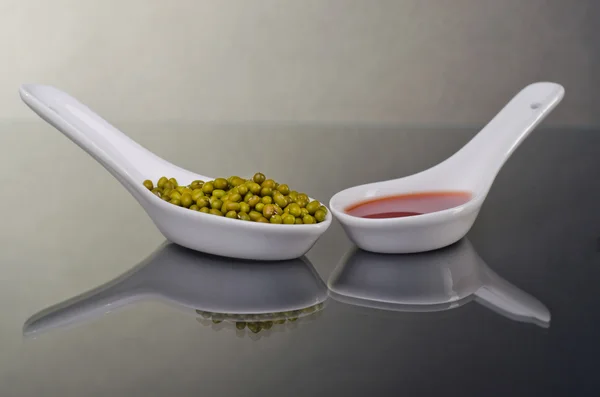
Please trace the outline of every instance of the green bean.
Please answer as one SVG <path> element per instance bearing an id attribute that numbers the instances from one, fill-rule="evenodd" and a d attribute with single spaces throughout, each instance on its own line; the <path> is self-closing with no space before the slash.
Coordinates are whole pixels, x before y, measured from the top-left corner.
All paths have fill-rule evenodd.
<path id="1" fill-rule="evenodd" d="M 272 189 L 269 187 L 263 187 L 260 192 L 260 195 L 264 197 L 267 196 L 271 196 L 272 194 Z"/>
<path id="2" fill-rule="evenodd" d="M 235 187 L 242 185 L 245 183 L 245 180 L 239 177 L 234 177 L 231 182 L 231 185 Z"/>
<path id="3" fill-rule="evenodd" d="M 282 217 L 282 222 L 285 224 L 294 224 L 295 222 L 295 218 L 294 216 L 290 214 L 287 214 Z"/>
<path id="4" fill-rule="evenodd" d="M 314 216 L 317 222 L 321 222 L 325 221 L 326 217 L 326 213 L 323 210 L 319 209 L 315 212 Z"/>
<path id="5" fill-rule="evenodd" d="M 273 199 L 274 202 L 282 208 L 285 208 L 288 204 L 283 194 L 279 193 L 278 194 L 274 194 Z"/>
<path id="6" fill-rule="evenodd" d="M 261 188 L 260 184 L 254 182 L 250 184 L 249 183 L 248 189 L 249 187 L 249 191 L 255 195 L 261 194 L 260 193 L 262 188 Z"/>
<path id="7" fill-rule="evenodd" d="M 181 205 L 184 207 L 189 208 L 192 204 L 193 202 L 191 194 L 187 193 L 184 193 L 181 197 Z"/>
<path id="8" fill-rule="evenodd" d="M 277 189 L 282 195 L 288 195 L 290 191 L 289 188 L 290 187 L 286 184 L 282 184 L 278 186 Z"/>
<path id="9" fill-rule="evenodd" d="M 316 223 L 315 218 L 313 216 L 306 214 L 308 215 L 303 216 L 302 220 L 304 224 L 312 224 Z"/>
<path id="10" fill-rule="evenodd" d="M 196 201 L 196 205 L 200 208 L 207 207 L 209 206 L 209 202 L 207 198 L 203 197 L 201 197 L 197 200 Z"/>
<path id="11" fill-rule="evenodd" d="M 291 203 L 293 204 L 289 204 L 289 213 L 295 217 L 297 217 L 301 216 L 302 211 L 299 205 L 295 203 Z"/>
<path id="12" fill-rule="evenodd" d="M 222 207 L 223 203 L 220 199 L 212 197 L 209 201 L 210 203 L 210 207 L 214 209 L 219 209 Z"/>
<path id="13" fill-rule="evenodd" d="M 195 201 L 196 200 L 200 197 L 204 197 L 205 195 L 201 188 L 197 188 L 192 190 L 192 197 Z"/>
<path id="14" fill-rule="evenodd" d="M 264 174 L 260 173 L 256 173 L 253 178 L 253 181 L 258 184 L 262 184 L 265 180 L 266 179 Z"/>
<path id="15" fill-rule="evenodd" d="M 201 188 L 204 183 L 203 181 L 199 180 L 195 180 L 190 184 L 190 188 L 193 190 L 196 189 Z"/>
<path id="16" fill-rule="evenodd" d="M 210 194 L 213 192 L 214 188 L 214 186 L 212 182 L 207 182 L 203 185 L 202 190 L 205 194 Z"/>
<path id="17" fill-rule="evenodd" d="M 240 211 L 241 206 L 239 203 L 230 201 L 228 202 L 226 202 L 225 207 L 227 211 Z"/>
<path id="18" fill-rule="evenodd" d="M 221 198 L 227 194 L 224 190 L 218 189 L 214 189 L 212 193 L 212 196 L 220 199 Z"/>
<path id="19" fill-rule="evenodd" d="M 245 202 L 241 202 L 239 205 L 240 207 L 239 211 L 241 212 L 245 212 L 246 213 L 250 212 L 250 206 L 249 204 Z"/>
<path id="20" fill-rule="evenodd" d="M 282 217 L 279 215 L 274 215 L 270 217 L 270 223 L 277 224 L 281 224 L 282 222 Z"/>
<path id="21" fill-rule="evenodd" d="M 248 186 L 244 185 L 240 185 L 236 188 L 238 189 L 238 193 L 242 196 L 245 196 L 248 192 L 249 191 Z"/>
<path id="22" fill-rule="evenodd" d="M 226 179 L 222 178 L 216 178 L 213 184 L 215 189 L 221 190 L 222 189 L 226 189 L 228 186 L 228 182 Z"/>
<path id="23" fill-rule="evenodd" d="M 317 200 L 311 202 L 306 205 L 306 209 L 307 209 L 310 215 L 314 215 L 317 210 L 319 209 L 320 205 L 320 204 Z"/>
<path id="24" fill-rule="evenodd" d="M 164 176 L 163 176 L 158 180 L 157 185 L 159 187 L 163 189 L 168 181 L 168 179 Z"/>
<path id="25" fill-rule="evenodd" d="M 268 204 L 266 205 L 265 205 L 262 212 L 264 217 L 268 219 L 270 219 L 275 213 L 275 206 L 272 204 Z"/>
<path id="26" fill-rule="evenodd" d="M 261 199 L 259 196 L 255 195 L 254 195 L 248 200 L 248 204 L 252 207 L 255 207 L 260 201 L 261 203 Z"/>
<path id="27" fill-rule="evenodd" d="M 275 181 L 271 179 L 267 179 L 261 183 L 261 185 L 264 189 L 266 187 L 269 188 L 274 189 L 275 187 Z"/>
<path id="28" fill-rule="evenodd" d="M 262 216 L 263 215 L 259 212 L 252 210 L 254 211 L 250 211 L 248 215 L 252 221 L 258 221 Z"/>

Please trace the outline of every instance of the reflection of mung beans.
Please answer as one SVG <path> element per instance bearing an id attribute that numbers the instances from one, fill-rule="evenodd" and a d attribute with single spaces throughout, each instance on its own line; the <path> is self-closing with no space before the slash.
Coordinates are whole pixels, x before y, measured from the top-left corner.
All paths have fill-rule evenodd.
<path id="1" fill-rule="evenodd" d="M 237 314 L 215 313 L 207 312 L 196 310 L 197 313 L 205 319 L 210 319 L 215 324 L 219 324 L 226 319 L 235 322 L 235 326 L 238 332 L 242 332 L 247 327 L 253 334 L 257 334 L 262 330 L 269 330 L 275 325 L 285 324 L 287 321 L 291 323 L 296 322 L 301 314 L 310 315 L 314 315 L 315 312 L 323 308 L 323 302 L 303 309 L 292 310 L 281 312 L 254 314 Z"/>
<path id="2" fill-rule="evenodd" d="M 246 323 L 244 322 L 236 322 L 236 328 L 240 330 L 244 329 L 246 327 Z"/>
<path id="3" fill-rule="evenodd" d="M 272 328 L 273 324 L 273 322 L 271 321 L 266 321 L 261 323 L 263 329 L 268 330 Z"/>
<path id="4" fill-rule="evenodd" d="M 259 333 L 262 328 L 259 322 L 252 322 L 247 324 L 248 329 L 254 333 Z"/>

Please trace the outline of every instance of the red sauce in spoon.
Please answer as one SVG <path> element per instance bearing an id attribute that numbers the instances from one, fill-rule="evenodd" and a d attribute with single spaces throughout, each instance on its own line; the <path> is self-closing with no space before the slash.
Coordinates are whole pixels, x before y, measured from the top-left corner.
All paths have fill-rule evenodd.
<path id="1" fill-rule="evenodd" d="M 380 197 L 360 202 L 347 207 L 345 211 L 347 214 L 363 218 L 378 219 L 406 217 L 441 211 L 459 206 L 469 201 L 472 197 L 471 192 L 457 191 L 437 191 L 433 192 L 424 192 Z"/>

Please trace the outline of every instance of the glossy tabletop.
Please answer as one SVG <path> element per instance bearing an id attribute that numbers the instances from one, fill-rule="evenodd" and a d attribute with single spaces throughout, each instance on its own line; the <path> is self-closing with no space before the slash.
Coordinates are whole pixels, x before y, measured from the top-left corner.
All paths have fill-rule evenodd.
<path id="1" fill-rule="evenodd" d="M 540 127 L 523 143 L 500 172 L 473 228 L 465 240 L 441 250 L 419 255 L 379 255 L 355 250 L 336 221 L 305 257 L 293 261 L 270 263 L 238 261 L 194 252 L 166 242 L 137 203 L 98 163 L 42 121 L 0 122 L 0 176 L 4 190 L 1 206 L 0 347 L 0 396 L 262 396 L 268 394 L 296 396 L 398 396 L 446 396 L 597 396 L 600 382 L 596 374 L 600 342 L 600 183 L 600 130 Z M 224 176 L 260 172 L 326 203 L 335 192 L 357 184 L 405 176 L 432 166 L 455 152 L 477 132 L 476 128 L 430 128 L 342 126 L 142 124 L 114 122 L 132 138 L 173 163 L 206 175 Z"/>

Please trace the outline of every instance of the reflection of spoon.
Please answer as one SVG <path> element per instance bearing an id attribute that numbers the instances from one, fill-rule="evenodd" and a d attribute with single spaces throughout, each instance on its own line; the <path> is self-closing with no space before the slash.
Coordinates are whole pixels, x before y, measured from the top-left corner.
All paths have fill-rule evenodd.
<path id="1" fill-rule="evenodd" d="M 427 170 L 407 177 L 353 187 L 337 193 L 330 201 L 330 209 L 343 226 L 350 239 L 363 250 L 382 253 L 412 253 L 437 249 L 453 243 L 464 237 L 473 224 L 492 184 L 501 167 L 529 134 L 560 102 L 564 94 L 563 86 L 552 83 L 537 83 L 528 86 L 521 91 L 464 147 L 445 161 Z M 450 209 L 402 218 L 373 219 L 351 216 L 345 212 L 347 207 L 362 201 L 387 196 L 417 192 L 448 191 L 468 191 L 474 196 L 466 203 Z"/>
<path id="2" fill-rule="evenodd" d="M 329 211 L 324 222 L 307 225 L 264 224 L 256 222 L 244 222 L 188 210 L 165 202 L 146 189 L 142 184 L 145 179 L 157 180 L 162 176 L 174 177 L 179 181 L 187 184 L 197 179 L 206 181 L 212 178 L 196 174 L 176 166 L 157 156 L 139 145 L 81 103 L 67 94 L 53 87 L 36 85 L 23 85 L 20 90 L 21 99 L 36 113 L 88 153 L 109 171 L 134 197 L 144 209 L 164 236 L 169 240 L 186 247 L 203 252 L 235 258 L 262 260 L 284 260 L 297 258 L 305 254 L 330 225 L 332 217 Z"/>
<path id="3" fill-rule="evenodd" d="M 223 258 L 199 253 L 167 242 L 127 273 L 99 287 L 79 296 L 49 308 L 33 316 L 24 325 L 24 335 L 36 335 L 48 329 L 77 324 L 140 300 L 155 299 L 170 303 L 197 318 L 199 311 L 215 313 L 244 314 L 274 313 L 300 310 L 324 302 L 327 297 L 327 288 L 308 259 L 304 257 L 294 260 L 278 262 L 259 262 L 236 260 L 227 260 Z"/>
<path id="4" fill-rule="evenodd" d="M 329 281 L 330 294 L 334 299 L 351 304 L 394 311 L 413 311 L 417 312 L 447 310 L 460 306 L 473 300 L 505 316 L 518 321 L 534 323 L 543 327 L 548 327 L 550 322 L 550 312 L 541 302 L 510 284 L 494 273 L 477 254 L 468 240 L 464 239 L 459 242 L 443 249 L 420 254 L 390 255 L 369 253 L 365 251 L 353 249 L 341 261 Z"/>

